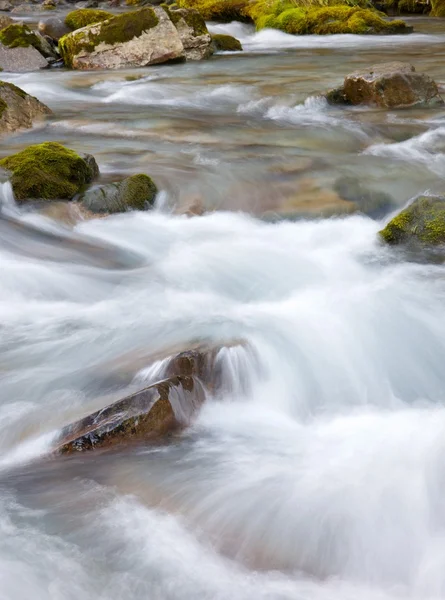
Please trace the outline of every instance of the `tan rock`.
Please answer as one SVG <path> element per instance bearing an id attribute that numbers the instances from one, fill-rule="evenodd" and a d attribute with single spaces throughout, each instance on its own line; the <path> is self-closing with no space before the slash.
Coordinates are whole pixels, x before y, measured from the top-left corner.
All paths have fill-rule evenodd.
<path id="1" fill-rule="evenodd" d="M 184 48 L 187 60 L 200 60 L 209 58 L 213 53 L 212 39 L 207 29 L 204 19 L 198 11 L 190 9 L 178 9 L 169 11 L 170 17 L 178 32 Z"/>
<path id="2" fill-rule="evenodd" d="M 416 72 L 414 66 L 408 63 L 398 62 L 392 62 L 373 66 L 367 69 L 362 69 L 347 76 L 342 87 L 331 91 L 326 95 L 328 102 L 335 104 L 346 104 L 357 105 L 364 104 L 373 105 L 383 108 L 396 108 L 416 106 L 436 106 L 444 104 L 436 84 L 428 75 Z"/>
<path id="3" fill-rule="evenodd" d="M 31 128 L 35 122 L 52 113 L 49 108 L 34 97 L 26 93 L 15 85 L 5 82 L 0 82 L 0 108 L 1 112 L 0 121 L 0 133 L 9 133 L 21 129 Z"/>

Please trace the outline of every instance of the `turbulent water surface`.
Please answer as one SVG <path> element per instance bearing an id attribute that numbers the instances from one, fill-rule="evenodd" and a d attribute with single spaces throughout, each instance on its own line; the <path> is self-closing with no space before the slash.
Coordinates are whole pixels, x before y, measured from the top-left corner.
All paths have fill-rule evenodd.
<path id="1" fill-rule="evenodd" d="M 15 207 L 8 183 L 1 188 L 0 255 L 2 274 L 0 293 L 0 600 L 199 600 L 428 600 L 445 598 L 445 282 L 443 266 L 418 263 L 379 244 L 376 234 L 389 214 L 419 192 L 445 190 L 445 111 L 342 110 L 328 107 L 317 95 L 355 68 L 388 59 L 407 59 L 439 81 L 445 82 L 445 26 L 429 19 L 416 19 L 416 34 L 399 37 L 293 37 L 271 30 L 256 34 L 246 25 L 214 25 L 214 31 L 232 32 L 243 40 L 246 53 L 213 57 L 209 62 L 109 73 L 76 73 L 60 70 L 4 77 L 45 101 L 55 112 L 48 124 L 0 142 L 0 155 L 49 138 L 96 155 L 104 181 L 141 171 L 151 174 L 162 188 L 156 211 L 74 222 Z M 218 356 L 224 372 L 224 392 L 208 401 L 194 426 L 169 444 L 60 459 L 44 457 L 56 432 L 65 424 L 154 379 L 149 356 L 198 340 L 220 341 L 244 339 L 248 346 L 225 349 Z M 339 176 L 357 177 L 370 188 L 390 195 L 394 205 L 376 218 L 364 215 L 312 220 L 274 220 L 258 218 L 264 211 L 280 212 L 284 197 L 308 178 L 324 189 L 332 189 Z M 177 213 L 196 200 L 214 211 L 195 219 Z"/>

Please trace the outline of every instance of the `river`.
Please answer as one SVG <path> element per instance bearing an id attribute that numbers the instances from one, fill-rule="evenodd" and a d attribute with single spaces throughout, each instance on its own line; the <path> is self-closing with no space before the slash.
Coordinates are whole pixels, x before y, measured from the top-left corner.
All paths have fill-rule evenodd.
<path id="1" fill-rule="evenodd" d="M 212 25 L 213 31 L 234 33 L 244 42 L 244 54 L 219 55 L 206 62 L 118 72 L 86 73 L 60 70 L 1 76 L 37 96 L 55 111 L 49 123 L 0 141 L 1 157 L 38 141 L 55 140 L 97 157 L 104 182 L 142 171 L 151 175 L 162 190 L 154 211 L 67 222 L 15 206 L 8 183 L 0 188 L 3 212 L 15 221 L 1 220 L 0 251 L 0 600 L 70 600 L 433 600 L 445 598 L 445 282 L 443 265 L 423 263 L 379 244 L 377 233 L 391 213 L 425 190 L 444 192 L 445 154 L 445 109 L 396 111 L 330 108 L 317 96 L 357 67 L 389 60 L 407 60 L 445 85 L 445 21 L 414 18 L 415 34 L 397 37 L 293 37 L 270 31 L 255 33 L 245 24 Z M 196 423 L 170 444 L 59 458 L 46 456 L 57 429 L 153 379 L 149 356 L 196 340 L 221 341 L 243 338 L 248 345 L 221 351 L 224 391 L 205 405 Z M 358 177 L 363 184 L 392 196 L 391 209 L 373 218 L 359 213 L 338 218 L 284 220 L 273 217 L 285 196 L 307 176 L 329 190 L 339 176 Z M 211 212 L 191 219 L 176 212 L 197 198 Z"/>

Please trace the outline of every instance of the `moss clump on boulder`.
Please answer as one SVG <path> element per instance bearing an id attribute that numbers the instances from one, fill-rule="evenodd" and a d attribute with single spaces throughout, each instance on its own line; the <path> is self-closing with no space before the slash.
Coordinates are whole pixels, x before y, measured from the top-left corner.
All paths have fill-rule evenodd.
<path id="1" fill-rule="evenodd" d="M 225 22 L 229 22 L 233 20 L 246 21 L 251 21 L 249 10 L 252 4 L 249 0 L 178 0 L 177 5 L 182 8 L 192 8 L 197 10 L 201 13 L 205 20 L 213 20 Z"/>
<path id="2" fill-rule="evenodd" d="M 144 32 L 155 27 L 159 24 L 159 20 L 154 9 L 149 7 L 136 11 L 122 14 L 114 17 L 102 22 L 96 27 L 92 27 L 88 29 L 77 31 L 62 37 L 59 41 L 59 51 L 67 67 L 73 67 L 73 58 L 77 55 L 83 52 L 93 52 L 96 47 L 100 44 L 113 45 L 128 42 L 139 36 Z"/>
<path id="3" fill-rule="evenodd" d="M 53 54 L 50 46 L 46 40 L 39 34 L 37 34 L 28 27 L 22 23 L 15 23 L 8 26 L 0 31 L 0 43 L 9 48 L 28 47 L 32 46 L 44 56 L 49 56 Z"/>
<path id="4" fill-rule="evenodd" d="M 86 184 L 91 182 L 98 171 L 97 165 L 94 160 L 94 168 L 90 156 L 87 161 L 74 151 L 54 142 L 48 142 L 31 146 L 20 152 L 0 160 L 0 167 L 12 172 L 10 180 L 12 185 L 16 200 L 22 202 L 28 199 L 72 199 Z"/>
<path id="5" fill-rule="evenodd" d="M 389 222 L 384 229 L 379 232 L 382 239 L 387 243 L 392 245 L 403 244 L 409 245 L 434 246 L 445 244 L 445 197 L 429 196 L 421 196 L 416 199 Z"/>
<path id="6" fill-rule="evenodd" d="M 82 195 L 81 200 L 85 208 L 94 213 L 114 213 L 125 212 L 129 210 L 145 210 L 153 205 L 157 192 L 157 187 L 151 178 L 144 174 L 138 174 L 129 177 L 120 182 L 91 188 Z"/>
<path id="7" fill-rule="evenodd" d="M 222 34 L 212 34 L 212 41 L 215 51 L 241 51 L 243 50 L 241 42 L 233 36 Z"/>
<path id="8" fill-rule="evenodd" d="M 73 31 L 95 23 L 102 22 L 115 16 L 111 13 L 103 10 L 89 9 L 79 9 L 70 12 L 65 18 L 64 23 L 68 27 Z"/>

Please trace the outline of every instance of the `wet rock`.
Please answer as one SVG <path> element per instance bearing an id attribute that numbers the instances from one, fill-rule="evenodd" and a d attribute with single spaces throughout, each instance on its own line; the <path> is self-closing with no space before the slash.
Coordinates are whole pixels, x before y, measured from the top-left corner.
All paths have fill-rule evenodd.
<path id="1" fill-rule="evenodd" d="M 184 48 L 184 52 L 187 60 L 200 60 L 209 58 L 213 53 L 212 39 L 209 33 L 204 19 L 198 11 L 191 9 L 170 9 L 164 7 L 174 25 L 178 32 Z"/>
<path id="2" fill-rule="evenodd" d="M 42 199 L 46 200 L 63 199 L 71 199 L 88 183 L 92 181 L 98 168 L 93 169 L 87 161 L 74 151 L 54 142 L 46 142 L 46 143 L 30 146 L 23 151 L 0 160 L 0 167 L 12 172 L 10 179 L 17 202 L 23 202 L 30 199 Z"/>
<path id="3" fill-rule="evenodd" d="M 61 38 L 59 42 L 59 48 L 66 65 L 76 69 L 113 69 L 125 67 L 139 67 L 166 62 L 184 57 L 184 48 L 176 28 L 163 8 L 157 7 L 151 8 L 147 7 L 133 12 L 125 13 L 103 22 L 85 27 Z"/>
<path id="4" fill-rule="evenodd" d="M 71 31 L 71 30 L 64 22 L 61 18 L 53 16 L 39 22 L 38 27 L 39 32 L 43 35 L 51 38 L 57 41 L 62 37 Z"/>
<path id="5" fill-rule="evenodd" d="M 64 22 L 69 29 L 69 31 L 74 31 L 90 25 L 104 21 L 113 17 L 112 13 L 102 10 L 84 8 L 72 11 L 66 15 Z"/>
<path id="6" fill-rule="evenodd" d="M 364 187 L 358 179 L 353 177 L 339 177 L 334 184 L 334 190 L 338 193 L 340 197 L 348 201 L 355 203 L 359 211 L 373 218 L 379 219 L 394 209 L 395 203 L 392 197 L 384 192 L 374 190 Z"/>
<path id="7" fill-rule="evenodd" d="M 22 23 L 13 23 L 0 31 L 0 43 L 9 48 L 24 48 L 33 47 L 45 57 L 55 57 L 54 52 L 52 47 L 49 43 L 40 33 L 32 31 L 28 26 Z"/>
<path id="8" fill-rule="evenodd" d="M 3 11 L 8 12 L 12 10 L 13 6 L 8 0 L 0 0 L 0 11 Z"/>
<path id="9" fill-rule="evenodd" d="M 393 62 L 373 66 L 368 69 L 359 70 L 346 77 L 342 87 L 331 91 L 325 96 L 330 104 L 373 105 L 383 108 L 397 108 L 417 106 L 429 107 L 443 105 L 443 100 L 439 93 L 437 85 L 428 75 L 416 72 L 414 67 L 408 63 L 398 62 Z"/>
<path id="10" fill-rule="evenodd" d="M 416 199 L 389 222 L 384 229 L 379 232 L 382 239 L 387 243 L 392 245 L 403 244 L 413 246 L 436 246 L 445 244 L 445 197 L 433 196 L 421 196 Z"/>
<path id="11" fill-rule="evenodd" d="M 173 432 L 188 424 L 197 412 L 205 399 L 205 393 L 200 381 L 191 376 L 175 376 L 150 386 L 86 417 L 64 429 L 56 443 L 56 452 L 69 455 L 73 452 L 107 448 L 136 441 L 149 441 L 156 440 Z"/>
<path id="12" fill-rule="evenodd" d="M 16 86 L 10 83 L 0 81 L 0 133 L 9 133 L 21 129 L 31 128 L 35 122 L 52 113 L 50 109 L 36 98 L 26 93 Z"/>
<path id="13" fill-rule="evenodd" d="M 139 174 L 127 178 L 120 182 L 100 186 L 96 186 L 87 190 L 80 198 L 84 207 L 93 213 L 112 213 L 125 212 L 129 210 L 145 210 L 153 205 L 156 196 L 157 190 L 156 186 L 150 177 L 143 174 Z"/>
<path id="14" fill-rule="evenodd" d="M 43 57 L 41 53 L 32 46 L 26 47 L 9 48 L 0 43 L 0 70 L 7 72 L 28 72 L 48 68 L 48 61 Z"/>
<path id="15" fill-rule="evenodd" d="M 44 1 L 41 6 L 43 10 L 54 10 L 57 8 L 57 4 L 56 0 L 44 0 Z"/>
<path id="16" fill-rule="evenodd" d="M 215 52 L 243 51 L 241 42 L 233 36 L 222 34 L 211 34 L 212 44 Z"/>

